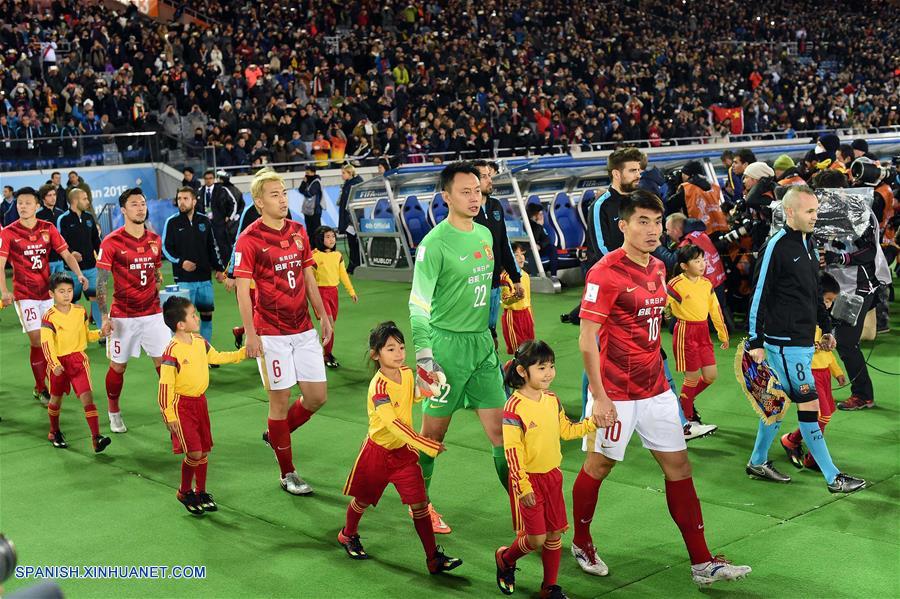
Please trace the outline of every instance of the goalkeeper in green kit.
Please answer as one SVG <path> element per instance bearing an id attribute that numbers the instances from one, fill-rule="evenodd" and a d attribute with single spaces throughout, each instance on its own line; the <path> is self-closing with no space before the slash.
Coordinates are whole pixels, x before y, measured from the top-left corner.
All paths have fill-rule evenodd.
<path id="1" fill-rule="evenodd" d="M 504 454 L 501 421 L 503 407 L 506 401 L 498 358 L 489 328 L 490 296 L 494 262 L 491 231 L 473 220 L 482 208 L 479 171 L 468 162 L 454 162 L 443 169 L 440 181 L 442 192 L 449 209 L 448 217 L 429 232 L 417 248 L 409 307 L 417 364 L 417 386 L 424 397 L 421 435 L 442 443 L 455 411 L 465 408 L 475 410 L 491 443 L 494 466 L 505 489 L 508 484 L 508 468 Z M 431 481 L 435 458 L 420 453 L 420 462 L 427 488 Z M 450 533 L 450 528 L 430 505 L 434 533 Z"/>

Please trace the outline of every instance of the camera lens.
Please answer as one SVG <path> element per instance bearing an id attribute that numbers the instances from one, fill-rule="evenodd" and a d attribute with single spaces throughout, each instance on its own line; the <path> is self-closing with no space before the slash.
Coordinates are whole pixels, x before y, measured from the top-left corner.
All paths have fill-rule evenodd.
<path id="1" fill-rule="evenodd" d="M 14 544 L 4 535 L 0 533 L 0 583 L 6 581 L 14 571 L 17 563 L 17 556 Z"/>

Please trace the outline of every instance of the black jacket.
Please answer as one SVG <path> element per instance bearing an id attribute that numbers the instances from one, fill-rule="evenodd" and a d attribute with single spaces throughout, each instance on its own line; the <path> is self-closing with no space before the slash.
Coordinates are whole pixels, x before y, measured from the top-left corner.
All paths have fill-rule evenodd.
<path id="1" fill-rule="evenodd" d="M 506 228 L 503 206 L 498 199 L 489 196 L 484 205 L 474 219 L 475 222 L 488 228 L 492 235 L 493 245 L 492 249 L 495 261 L 492 282 L 492 288 L 498 287 L 502 271 L 505 269 L 513 283 L 518 283 L 521 278 L 510 244 Z"/>
<path id="2" fill-rule="evenodd" d="M 70 211 L 65 211 L 57 220 L 56 225 L 61 235 L 68 245 L 70 252 L 79 252 L 82 257 L 79 267 L 83 271 L 95 268 L 96 264 L 95 252 L 99 252 L 101 242 L 95 219 L 90 213 L 85 211 L 78 215 Z"/>
<path id="3" fill-rule="evenodd" d="M 176 282 L 188 282 L 209 281 L 213 270 L 221 272 L 225 270 L 220 252 L 213 236 L 211 222 L 205 215 L 195 212 L 192 220 L 180 212 L 169 217 L 165 223 L 162 235 L 164 256 L 173 263 L 173 273 Z M 185 261 L 195 262 L 197 266 L 193 272 L 187 272 L 182 268 Z"/>
<path id="4" fill-rule="evenodd" d="M 220 183 L 214 183 L 210 192 L 203 184 L 197 192 L 197 199 L 196 212 L 208 216 L 210 215 L 213 220 L 224 222 L 225 218 L 232 215 L 234 211 L 231 195 Z"/>
<path id="5" fill-rule="evenodd" d="M 625 196 L 610 186 L 605 193 L 595 200 L 590 208 L 588 216 L 588 234 L 589 248 L 592 260 L 598 260 L 610 252 L 622 246 L 624 242 L 624 236 L 618 227 L 619 211 L 622 200 Z"/>
<path id="6" fill-rule="evenodd" d="M 363 178 L 357 175 L 343 183 L 341 190 L 339 202 L 339 218 L 338 229 L 340 233 L 345 233 L 348 226 L 352 225 L 352 221 L 348 207 L 350 194 L 352 187 L 363 182 Z"/>
<path id="7" fill-rule="evenodd" d="M 821 291 L 819 258 L 811 235 L 804 235 L 786 226 L 768 240 L 761 249 L 753 281 L 753 292 L 749 315 L 749 340 L 751 349 L 761 348 L 764 342 L 780 346 L 813 347 L 815 338 L 815 328 L 818 323 L 824 333 L 831 333 L 833 328 L 830 315 L 824 305 Z"/>
<path id="8" fill-rule="evenodd" d="M 311 199 L 314 203 L 314 211 L 313 215 L 317 216 L 321 216 L 322 210 L 321 202 L 323 194 L 321 179 L 318 175 L 311 178 L 305 178 L 297 189 L 299 193 L 306 198 Z M 308 233 L 312 235 L 313 231 Z"/>

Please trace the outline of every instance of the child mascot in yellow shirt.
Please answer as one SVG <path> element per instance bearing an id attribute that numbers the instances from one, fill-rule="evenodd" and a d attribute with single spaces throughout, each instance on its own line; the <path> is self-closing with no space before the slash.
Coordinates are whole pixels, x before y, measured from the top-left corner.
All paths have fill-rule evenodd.
<path id="1" fill-rule="evenodd" d="M 209 384 L 209 364 L 238 363 L 246 358 L 245 348 L 232 352 L 218 352 L 199 334 L 200 318 L 195 306 L 186 298 L 172 295 L 163 306 L 164 321 L 173 333 L 172 339 L 163 353 L 159 383 L 158 401 L 165 423 L 171 434 L 174 454 L 184 454 L 181 472 L 181 483 L 176 497 L 194 516 L 217 510 L 217 505 L 206 489 L 208 454 L 213 446 L 207 402 L 205 394 Z"/>
<path id="2" fill-rule="evenodd" d="M 312 243 L 314 248 L 312 254 L 314 261 L 315 276 L 319 291 L 326 311 L 335 324 L 337 319 L 339 307 L 338 290 L 338 283 L 342 284 L 353 302 L 358 302 L 358 297 L 353 287 L 341 253 L 335 249 L 336 245 L 336 232 L 332 227 L 320 226 L 314 232 Z M 328 368 L 338 368 L 339 364 L 333 355 L 334 333 L 323 348 L 325 364 Z M 317 313 L 317 318 L 322 319 Z"/>
<path id="3" fill-rule="evenodd" d="M 369 385 L 366 405 L 369 419 L 368 434 L 345 485 L 343 494 L 354 498 L 348 507 L 344 527 L 339 531 L 337 539 L 351 559 L 362 560 L 370 558 L 360 542 L 358 526 L 366 507 L 377 504 L 388 484 L 393 484 L 399 493 L 402 502 L 411 508 L 415 529 L 425 550 L 427 570 L 432 574 L 450 571 L 462 565 L 462 559 L 447 556 L 436 544 L 423 474 L 418 461 L 418 452 L 421 451 L 433 457 L 445 450 L 443 444 L 417 434 L 412 427 L 412 406 L 423 399 L 416 388 L 414 372 L 405 365 L 406 357 L 404 336 L 394 322 L 389 321 L 380 324 L 371 331 L 369 338 L 369 358 L 378 368 Z"/>
<path id="4" fill-rule="evenodd" d="M 563 494 L 560 439 L 575 440 L 598 429 L 590 418 L 576 424 L 569 420 L 558 398 L 549 388 L 556 375 L 554 352 L 544 341 L 532 340 L 521 344 L 506 367 L 505 384 L 515 390 L 504 407 L 502 418 L 504 447 L 510 474 L 510 492 L 514 529 L 519 536 L 509 547 L 501 546 L 495 553 L 498 586 L 503 594 L 509 595 L 514 592 L 516 563 L 523 556 L 540 547 L 544 573 L 540 597 L 559 599 L 565 596 L 557 581 L 561 557 L 561 535 L 568 528 L 567 515 Z"/>
<path id="5" fill-rule="evenodd" d="M 55 448 L 68 448 L 67 442 L 59 426 L 60 408 L 63 396 L 71 389 L 82 403 L 86 419 L 91 432 L 92 446 L 96 453 L 102 452 L 112 442 L 109 438 L 100 434 L 97 409 L 93 402 L 89 360 L 85 353 L 86 345 L 101 338 L 99 331 L 88 329 L 88 315 L 81 305 L 72 303 L 74 292 L 74 281 L 67 273 L 59 272 L 51 275 L 49 282 L 50 295 L 54 304 L 42 317 L 40 336 L 42 350 L 48 365 L 50 388 L 50 401 L 47 408 L 50 424 L 49 440 Z"/>

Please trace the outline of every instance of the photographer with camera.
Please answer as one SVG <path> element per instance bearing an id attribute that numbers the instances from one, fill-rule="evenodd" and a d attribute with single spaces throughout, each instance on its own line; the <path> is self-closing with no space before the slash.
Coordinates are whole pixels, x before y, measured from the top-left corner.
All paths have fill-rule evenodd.
<path id="1" fill-rule="evenodd" d="M 721 206 L 721 190 L 717 184 L 711 183 L 705 176 L 702 164 L 698 161 L 689 161 L 681 170 L 681 180 L 674 193 L 670 195 L 666 202 L 666 213 L 684 212 L 689 218 L 697 219 L 705 223 L 707 234 L 723 233 L 729 230 L 726 217 Z M 671 174 L 677 176 L 678 170 Z M 669 182 L 670 188 L 674 186 Z"/>

